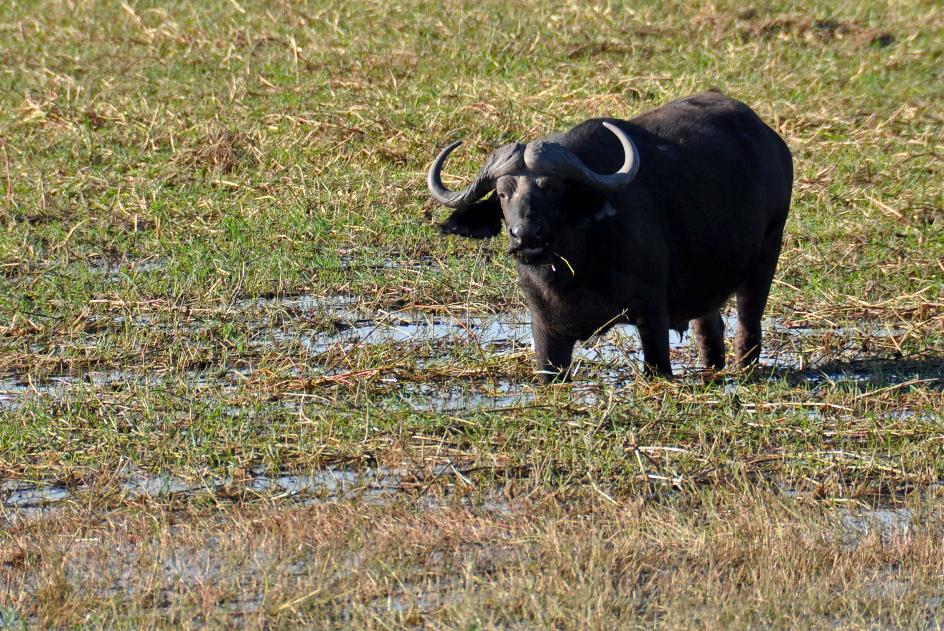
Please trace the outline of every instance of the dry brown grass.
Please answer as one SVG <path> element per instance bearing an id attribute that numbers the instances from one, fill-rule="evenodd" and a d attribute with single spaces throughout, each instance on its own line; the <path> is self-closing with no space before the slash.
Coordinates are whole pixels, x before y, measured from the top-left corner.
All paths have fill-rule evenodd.
<path id="1" fill-rule="evenodd" d="M 196 138 L 187 146 L 180 148 L 175 155 L 172 164 L 173 170 L 181 175 L 189 174 L 192 181 L 194 175 L 204 171 L 217 174 L 228 175 L 235 171 L 240 164 L 246 164 L 249 168 L 260 161 L 261 152 L 258 148 L 258 141 L 245 132 L 224 128 L 217 122 L 209 125 L 204 131 L 195 133 Z"/>
<path id="2" fill-rule="evenodd" d="M 854 505 L 823 506 L 760 493 L 743 494 L 717 490 L 661 502 L 630 499 L 615 505 L 595 494 L 572 496 L 564 503 L 551 497 L 507 500 L 499 512 L 446 502 L 437 508 L 419 511 L 407 504 L 375 506 L 346 503 L 300 507 L 239 506 L 221 513 L 194 506 L 182 512 L 103 513 L 66 509 L 38 523 L 17 523 L 3 540 L 0 579 L 4 605 L 45 626 L 68 626 L 85 619 L 101 624 L 177 626 L 238 624 L 249 628 L 293 625 L 379 627 L 393 626 L 526 626 L 601 628 L 651 627 L 672 628 L 811 628 L 872 626 L 930 627 L 942 623 L 940 601 L 944 588 L 944 561 L 939 553 L 944 522 L 933 504 L 916 504 L 888 519 Z"/>

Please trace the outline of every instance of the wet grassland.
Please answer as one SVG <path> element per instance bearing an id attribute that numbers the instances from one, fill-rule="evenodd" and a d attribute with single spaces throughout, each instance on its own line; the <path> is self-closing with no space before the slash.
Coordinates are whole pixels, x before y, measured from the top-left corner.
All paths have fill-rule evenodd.
<path id="1" fill-rule="evenodd" d="M 944 11 L 934 2 L 703 3 L 273 2 L 221 1 L 204 3 L 3 3 L 0 7 L 0 605 L 0 625 L 331 627 L 938 628 L 944 621 L 944 192 Z M 628 326 L 583 345 L 574 383 L 539 388 L 532 380 L 529 322 L 503 244 L 438 237 L 433 222 L 443 214 L 426 197 L 423 173 L 439 147 L 459 137 L 468 141 L 451 162 L 453 186 L 470 177 L 490 149 L 512 139 L 530 139 L 596 115 L 626 116 L 713 85 L 749 103 L 785 138 L 796 156 L 795 199 L 765 324 L 763 365 L 752 375 L 701 373 L 689 338 L 673 339 L 674 382 L 641 377 L 638 339 Z"/>

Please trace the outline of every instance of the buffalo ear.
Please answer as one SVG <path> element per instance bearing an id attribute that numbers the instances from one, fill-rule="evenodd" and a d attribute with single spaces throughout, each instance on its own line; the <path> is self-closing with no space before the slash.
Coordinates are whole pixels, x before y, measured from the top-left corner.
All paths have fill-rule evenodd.
<path id="1" fill-rule="evenodd" d="M 500 203 L 497 196 L 493 194 L 488 198 L 477 202 L 471 205 L 455 210 L 444 222 L 439 225 L 440 231 L 444 234 L 452 234 L 477 239 L 482 239 L 494 237 L 501 231 L 502 213 Z"/>
<path id="2" fill-rule="evenodd" d="M 579 226 L 583 226 L 593 221 L 600 221 L 615 216 L 619 213 L 608 198 L 592 188 L 574 183 L 568 183 L 562 204 L 566 214 Z"/>

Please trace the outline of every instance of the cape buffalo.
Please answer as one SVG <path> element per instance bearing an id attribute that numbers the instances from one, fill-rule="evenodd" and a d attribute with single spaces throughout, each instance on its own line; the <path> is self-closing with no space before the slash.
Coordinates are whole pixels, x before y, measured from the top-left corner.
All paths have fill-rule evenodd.
<path id="1" fill-rule="evenodd" d="M 734 293 L 739 317 L 734 351 L 742 368 L 756 361 L 760 355 L 761 321 L 778 258 L 791 197 L 793 173 L 791 153 L 783 140 L 746 105 L 714 90 L 680 99 L 629 120 L 590 119 L 567 131 L 525 144 L 509 143 L 492 152 L 470 186 L 453 192 L 442 184 L 441 171 L 446 158 L 461 142 L 452 143 L 437 156 L 428 171 L 428 188 L 434 200 L 455 210 L 439 227 L 445 233 L 480 239 L 498 235 L 504 219 L 526 302 L 531 312 L 536 365 L 544 381 L 567 377 L 575 343 L 624 322 L 639 328 L 646 372 L 671 376 L 668 329 L 686 330 L 692 320 L 702 363 L 713 369 L 723 369 L 725 360 L 721 306 Z"/>

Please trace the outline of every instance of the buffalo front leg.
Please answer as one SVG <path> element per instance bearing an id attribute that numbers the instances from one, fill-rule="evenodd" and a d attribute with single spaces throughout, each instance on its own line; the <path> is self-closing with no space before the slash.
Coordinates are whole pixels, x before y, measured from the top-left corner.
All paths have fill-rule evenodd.
<path id="1" fill-rule="evenodd" d="M 658 375 L 669 378 L 673 377 L 669 354 L 669 331 L 668 314 L 663 310 L 650 308 L 637 317 L 636 324 L 642 343 L 644 359 L 644 372 L 649 375 Z"/>
<path id="2" fill-rule="evenodd" d="M 719 370 L 723 370 L 725 363 L 724 334 L 724 327 L 721 312 L 716 310 L 693 321 L 693 328 L 699 351 L 699 357 L 703 367 Z"/>
<path id="3" fill-rule="evenodd" d="M 542 383 L 549 383 L 553 381 L 562 381 L 567 379 L 571 363 L 574 344 L 576 339 L 552 334 L 545 329 L 536 319 L 532 324 L 532 331 L 535 355 L 535 363 L 538 376 Z"/>

